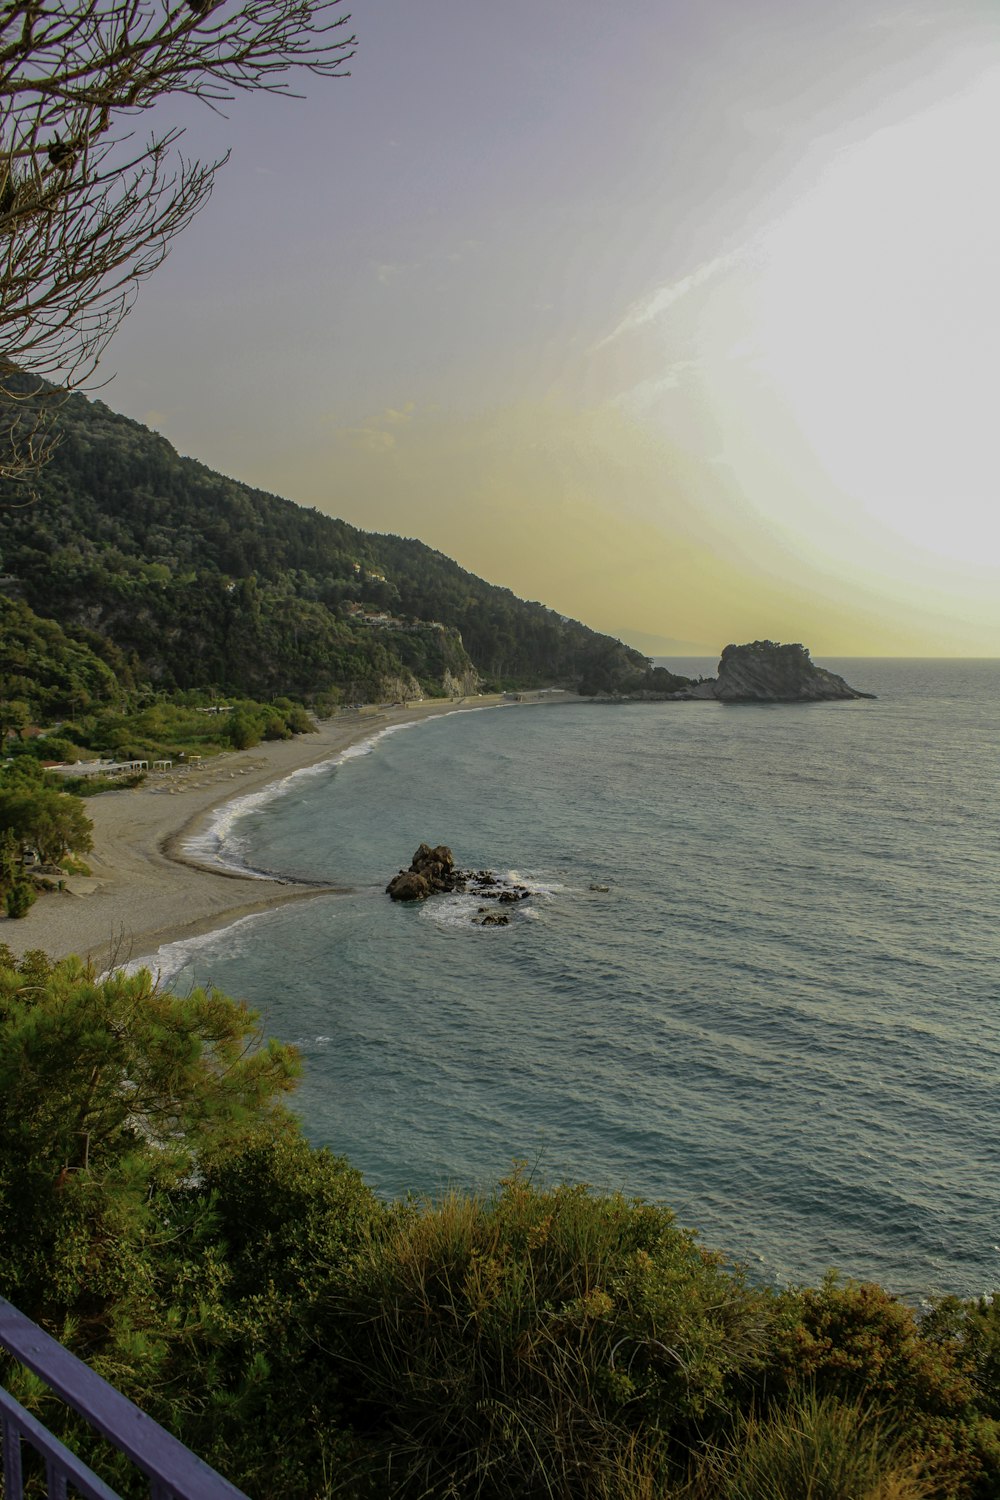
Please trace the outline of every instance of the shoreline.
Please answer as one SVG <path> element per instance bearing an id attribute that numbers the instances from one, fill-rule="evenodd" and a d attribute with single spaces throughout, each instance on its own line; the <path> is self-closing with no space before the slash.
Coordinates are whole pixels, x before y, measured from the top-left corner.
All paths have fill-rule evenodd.
<path id="1" fill-rule="evenodd" d="M 68 876 L 64 893 L 42 893 L 23 919 L 0 919 L 0 939 L 17 957 L 39 948 L 54 960 L 75 954 L 102 970 L 151 957 L 165 944 L 205 934 L 243 917 L 288 903 L 346 891 L 351 888 L 267 878 L 212 864 L 187 852 L 184 845 L 208 828 L 219 809 L 251 794 L 279 787 L 289 776 L 335 761 L 343 752 L 388 728 L 398 728 L 450 713 L 520 705 L 498 695 L 342 712 L 319 723 L 317 731 L 285 741 L 264 742 L 251 750 L 226 752 L 183 772 L 148 778 L 140 787 L 98 794 L 85 804 L 94 825 L 94 851 L 86 857 L 91 877 Z M 580 701 L 575 693 L 522 694 L 521 705 Z"/>

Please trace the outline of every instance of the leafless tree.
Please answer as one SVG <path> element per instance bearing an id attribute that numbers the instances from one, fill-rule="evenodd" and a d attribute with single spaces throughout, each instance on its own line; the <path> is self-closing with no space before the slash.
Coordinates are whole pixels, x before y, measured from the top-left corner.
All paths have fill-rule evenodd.
<path id="1" fill-rule="evenodd" d="M 355 43 L 334 0 L 16 0 L 0 5 L 0 397 L 6 412 L 0 437 L 0 478 L 24 478 L 44 460 L 47 439 L 34 395 L 46 380 L 71 389 L 89 380 L 110 338 L 132 305 L 138 283 L 160 265 L 171 241 L 205 204 L 224 157 L 204 163 L 185 156 L 178 128 L 153 128 L 145 135 L 142 117 L 169 96 L 191 96 L 216 109 L 242 92 L 292 93 L 296 74 L 343 77 Z"/>

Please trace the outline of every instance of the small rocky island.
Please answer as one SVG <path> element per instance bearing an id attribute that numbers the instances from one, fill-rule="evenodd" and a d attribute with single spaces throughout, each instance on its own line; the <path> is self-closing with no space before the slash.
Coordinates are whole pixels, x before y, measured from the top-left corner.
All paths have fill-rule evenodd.
<path id="1" fill-rule="evenodd" d="M 420 902 L 435 894 L 468 893 L 483 901 L 492 901 L 504 907 L 529 898 L 530 890 L 515 881 L 501 879 L 490 870 L 464 871 L 456 868 L 451 848 L 443 845 L 432 847 L 422 842 L 414 854 L 408 870 L 402 870 L 387 883 L 386 892 L 395 902 Z M 473 921 L 482 926 L 509 925 L 508 913 L 479 906 Z"/>
<path id="2" fill-rule="evenodd" d="M 768 640 L 759 640 L 747 644 L 726 646 L 721 655 L 717 677 L 698 684 L 688 696 L 713 699 L 727 703 L 783 703 L 872 698 L 876 695 L 855 690 L 840 676 L 817 666 L 811 661 L 809 650 L 800 644 L 782 644 Z"/>

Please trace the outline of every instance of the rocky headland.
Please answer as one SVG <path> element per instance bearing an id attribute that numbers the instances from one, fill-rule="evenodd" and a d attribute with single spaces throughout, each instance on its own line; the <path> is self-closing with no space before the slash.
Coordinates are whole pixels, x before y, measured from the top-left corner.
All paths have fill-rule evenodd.
<path id="1" fill-rule="evenodd" d="M 872 698 L 876 695 L 851 688 L 841 676 L 813 664 L 808 649 L 800 644 L 782 644 L 768 640 L 758 640 L 747 644 L 726 646 L 721 655 L 717 677 L 698 684 L 690 696 L 700 698 L 710 698 L 727 703 L 785 703 Z"/>
<path id="2" fill-rule="evenodd" d="M 842 677 L 811 662 L 809 650 L 800 644 L 783 644 L 769 640 L 758 640 L 740 645 L 730 644 L 723 649 L 716 677 L 693 679 L 679 675 L 661 666 L 653 667 L 623 690 L 581 687 L 581 693 L 600 703 L 707 700 L 728 703 L 790 703 L 847 699 L 871 699 L 877 695 L 853 689 Z"/>

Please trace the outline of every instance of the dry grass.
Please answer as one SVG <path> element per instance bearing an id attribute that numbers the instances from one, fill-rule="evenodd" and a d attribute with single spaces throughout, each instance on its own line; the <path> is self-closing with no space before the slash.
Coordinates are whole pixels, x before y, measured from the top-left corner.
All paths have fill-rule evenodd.
<path id="1" fill-rule="evenodd" d="M 913 1457 L 895 1431 L 859 1402 L 844 1402 L 806 1392 L 762 1418 L 753 1414 L 742 1417 L 727 1449 L 711 1454 L 703 1463 L 693 1486 L 692 1500 L 810 1500 L 931 1500 L 940 1493 L 927 1471 Z"/>

